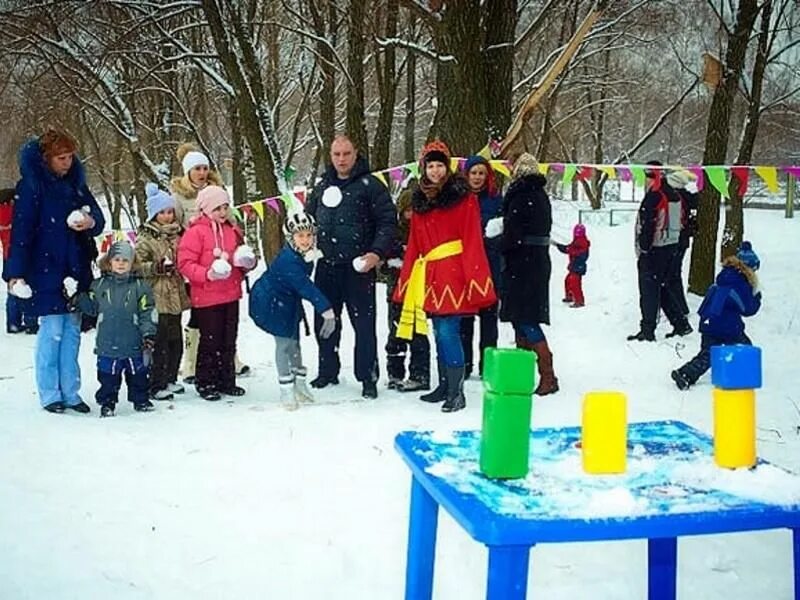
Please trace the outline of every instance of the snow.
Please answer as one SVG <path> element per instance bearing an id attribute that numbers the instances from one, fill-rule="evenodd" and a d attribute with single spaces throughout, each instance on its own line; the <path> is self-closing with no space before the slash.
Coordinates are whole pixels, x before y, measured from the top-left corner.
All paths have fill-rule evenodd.
<path id="1" fill-rule="evenodd" d="M 410 474 L 391 444 L 401 430 L 432 430 L 439 441 L 453 440 L 453 430 L 478 429 L 481 421 L 481 385 L 475 378 L 466 382 L 467 409 L 449 416 L 409 395 L 386 391 L 384 355 L 378 401 L 359 401 L 360 386 L 353 380 L 352 329 L 344 325 L 341 385 L 316 392 L 318 404 L 287 413 L 279 405 L 273 341 L 250 322 L 243 301 L 239 333 L 241 357 L 254 368 L 251 377 L 239 380 L 249 394 L 232 402 L 207 403 L 191 392 L 149 414 L 134 413 L 123 397 L 115 418 L 100 420 L 96 415 L 51 415 L 38 408 L 32 366 L 34 337 L 0 335 L 0 597 L 17 599 L 150 598 L 397 598 L 403 595 Z M 574 310 L 560 302 L 567 257 L 552 251 L 551 310 L 553 326 L 546 329 L 562 391 L 534 402 L 533 423 L 536 428 L 579 425 L 582 393 L 599 388 L 627 392 L 629 421 L 680 420 L 708 433 L 712 430 L 711 387 L 708 375 L 689 392 L 676 391 L 668 373 L 699 349 L 699 334 L 665 341 L 666 324 L 660 324 L 655 344 L 625 342 L 625 335 L 636 330 L 639 318 L 631 223 L 610 227 L 604 219 L 587 225 L 592 251 L 584 284 L 588 306 Z M 745 210 L 746 237 L 762 259 L 761 278 L 765 295 L 762 311 L 746 323 L 749 336 L 763 349 L 764 388 L 757 391 L 758 456 L 792 472 L 800 469 L 797 359 L 795 353 L 800 303 L 796 290 L 796 252 L 797 220 L 785 220 L 781 211 Z M 679 542 L 678 598 L 728 599 L 792 598 L 791 532 L 773 531 L 684 538 Z M 646 598 L 646 542 L 638 540 L 609 543 L 540 545 L 532 550 L 529 596 L 560 600 L 586 597 L 621 600 Z M 444 513 L 440 513 L 434 598 L 476 600 L 485 596 L 486 553 Z M 754 473 L 720 471 L 708 460 L 699 460 L 681 475 L 686 482 L 698 477 L 736 492 L 779 494 L 784 472 L 760 467 Z M 586 506 L 596 513 L 638 506 L 622 485 L 594 490 Z M 558 203 L 554 210 L 554 238 L 566 241 L 577 218 L 577 203 Z M 96 389 L 92 333 L 82 343 L 83 394 L 88 402 Z M 379 349 L 385 341 L 385 289 L 378 287 Z M 303 352 L 312 377 L 316 374 L 316 344 L 303 338 Z M 499 343 L 510 347 L 514 334 L 503 324 Z M 628 462 L 649 460 L 642 450 L 634 448 Z M 790 504 L 798 490 L 788 487 L 783 498 Z M 664 494 L 681 494 L 681 486 L 665 486 Z M 438 465 L 444 475 L 454 466 Z M 689 297 L 694 310 L 701 299 Z"/>

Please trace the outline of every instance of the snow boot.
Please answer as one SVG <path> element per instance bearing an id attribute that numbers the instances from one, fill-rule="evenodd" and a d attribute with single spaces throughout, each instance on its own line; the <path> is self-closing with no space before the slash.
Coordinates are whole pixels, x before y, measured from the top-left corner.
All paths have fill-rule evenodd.
<path id="1" fill-rule="evenodd" d="M 65 407 L 64 402 L 58 401 L 47 405 L 42 408 L 47 411 L 51 413 L 57 414 L 61 414 L 65 412 Z"/>
<path id="2" fill-rule="evenodd" d="M 307 385 L 306 377 L 305 373 L 300 374 L 296 372 L 293 387 L 293 394 L 297 402 L 302 403 L 314 403 L 314 397 Z"/>
<path id="3" fill-rule="evenodd" d="M 289 411 L 297 410 L 299 406 L 297 396 L 295 392 L 294 385 L 295 382 L 291 381 L 279 382 L 280 398 L 281 407 Z"/>
<path id="4" fill-rule="evenodd" d="M 157 390 L 152 392 L 150 396 L 153 399 L 159 401 L 167 401 L 173 399 L 173 394 L 167 389 Z"/>
<path id="5" fill-rule="evenodd" d="M 149 400 L 145 400 L 134 404 L 134 410 L 137 412 L 150 412 L 154 410 L 154 405 Z"/>
<path id="6" fill-rule="evenodd" d="M 199 329 L 195 328 L 184 328 L 184 334 L 185 344 L 183 358 L 183 364 L 181 368 L 181 373 L 184 378 L 184 382 L 188 384 L 193 384 L 195 380 L 195 375 L 197 352 L 199 344 Z"/>
<path id="7" fill-rule="evenodd" d="M 81 401 L 74 405 L 66 406 L 66 408 L 70 409 L 82 414 L 86 414 L 91 412 L 90 408 L 85 402 Z"/>
<path id="8" fill-rule="evenodd" d="M 437 360 L 438 378 L 438 384 L 436 388 L 427 394 L 420 395 L 420 400 L 424 402 L 435 403 L 446 401 L 448 388 L 447 385 L 447 376 L 446 369 L 443 362 L 441 360 Z"/>
<path id="9" fill-rule="evenodd" d="M 339 381 L 338 376 L 329 377 L 323 375 L 319 375 L 318 377 L 310 382 L 310 384 L 313 388 L 320 389 L 327 387 L 329 385 L 338 385 Z"/>
<path id="10" fill-rule="evenodd" d="M 430 384 L 428 381 L 424 381 L 412 378 L 406 380 L 401 382 L 397 385 L 396 389 L 401 392 L 424 391 L 430 390 Z"/>
<path id="11" fill-rule="evenodd" d="M 101 404 L 100 415 L 101 418 L 109 417 L 113 417 L 115 413 L 115 406 L 113 403 Z"/>
<path id="12" fill-rule="evenodd" d="M 690 378 L 684 373 L 679 369 L 671 371 L 671 377 L 672 379 L 680 390 L 688 390 L 694 382 L 690 380 Z"/>
<path id="13" fill-rule="evenodd" d="M 554 374 L 553 363 L 553 356 L 545 339 L 528 346 L 537 354 L 537 364 L 539 375 L 539 382 L 534 394 L 541 396 L 551 394 L 559 390 L 558 380 Z"/>
<path id="14" fill-rule="evenodd" d="M 446 367 L 446 399 L 440 411 L 447 413 L 459 411 L 466 407 L 466 403 L 463 391 L 463 387 L 465 371 L 465 367 Z"/>
<path id="15" fill-rule="evenodd" d="M 376 399 L 378 396 L 377 387 L 375 381 L 362 381 L 362 392 L 361 396 L 365 399 Z"/>

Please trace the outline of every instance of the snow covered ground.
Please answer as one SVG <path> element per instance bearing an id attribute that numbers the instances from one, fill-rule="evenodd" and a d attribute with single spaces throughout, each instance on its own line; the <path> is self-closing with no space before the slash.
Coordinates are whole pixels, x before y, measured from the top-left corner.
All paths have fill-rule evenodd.
<path id="1" fill-rule="evenodd" d="M 249 394 L 232 402 L 207 403 L 191 392 L 171 403 L 160 403 L 153 414 L 137 414 L 122 400 L 115 419 L 97 419 L 92 333 L 84 337 L 81 352 L 84 398 L 93 404 L 92 415 L 51 415 L 38 408 L 32 370 L 33 336 L 0 334 L 0 599 L 170 598 L 381 599 L 402 598 L 410 474 L 392 447 L 394 434 L 407 429 L 477 429 L 481 423 L 481 386 L 475 378 L 466 383 L 468 409 L 449 416 L 409 395 L 386 391 L 382 379 L 378 401 L 354 402 L 361 391 L 352 374 L 352 331 L 345 325 L 342 384 L 317 393 L 321 404 L 289 413 L 278 407 L 272 341 L 243 316 L 240 328 L 240 355 L 253 367 L 253 375 L 240 381 Z M 592 389 L 618 389 L 628 393 L 629 420 L 679 419 L 707 432 L 711 430 L 711 388 L 708 376 L 689 392 L 676 391 L 668 373 L 699 348 L 699 335 L 664 341 L 667 324 L 660 325 L 657 344 L 625 342 L 625 335 L 638 329 L 638 308 L 631 222 L 610 228 L 602 219 L 587 226 L 592 247 L 585 287 L 587 307 L 575 311 L 560 303 L 566 257 L 555 252 L 551 294 L 552 327 L 547 330 L 562 391 L 534 402 L 533 425 L 541 427 L 579 424 L 582 393 Z M 760 257 L 764 303 L 761 313 L 746 323 L 750 337 L 763 348 L 765 387 L 758 392 L 759 456 L 800 472 L 797 347 L 800 301 L 797 291 L 797 220 L 785 220 L 781 211 L 748 210 L 745 231 Z M 792 538 L 788 530 L 680 539 L 678 597 L 685 599 L 787 599 L 792 597 Z M 646 542 L 545 545 L 532 549 L 529 589 L 532 598 L 640 599 L 646 596 Z M 485 595 L 486 552 L 444 513 L 440 516 L 434 598 L 476 600 Z M 556 203 L 554 237 L 566 241 L 577 216 L 576 204 Z M 311 338 L 304 338 L 304 352 L 312 376 L 316 370 L 316 348 Z M 380 340 L 385 340 L 385 305 L 379 301 Z M 512 345 L 512 331 L 502 324 L 500 345 Z M 689 298 L 694 309 L 700 298 Z"/>

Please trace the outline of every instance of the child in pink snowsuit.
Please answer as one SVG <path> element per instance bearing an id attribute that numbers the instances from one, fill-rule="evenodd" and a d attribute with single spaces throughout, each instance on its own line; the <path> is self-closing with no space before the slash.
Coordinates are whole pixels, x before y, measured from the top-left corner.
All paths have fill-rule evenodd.
<path id="1" fill-rule="evenodd" d="M 590 242 L 586 236 L 586 232 L 584 224 L 576 224 L 573 229 L 573 240 L 569 245 L 555 244 L 559 251 L 569 255 L 568 273 L 565 279 L 565 296 L 562 302 L 571 302 L 571 308 L 584 307 L 585 301 L 582 286 L 582 278 L 587 270 Z"/>

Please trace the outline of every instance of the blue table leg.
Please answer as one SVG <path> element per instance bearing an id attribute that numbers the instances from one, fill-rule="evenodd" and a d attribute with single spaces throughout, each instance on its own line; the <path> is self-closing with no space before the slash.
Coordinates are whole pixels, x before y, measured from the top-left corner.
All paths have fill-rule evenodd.
<path id="1" fill-rule="evenodd" d="M 677 538 L 671 538 L 656 538 L 648 540 L 648 600 L 676 600 Z"/>
<path id="2" fill-rule="evenodd" d="M 530 546 L 489 546 L 489 561 L 486 600 L 524 600 L 526 597 Z"/>
<path id="3" fill-rule="evenodd" d="M 406 573 L 406 581 L 405 600 L 431 600 L 432 596 L 436 538 L 438 519 L 438 504 L 418 481 L 412 477 Z"/>
<path id="4" fill-rule="evenodd" d="M 793 555 L 794 577 L 794 596 L 795 600 L 800 600 L 800 529 L 792 529 L 793 541 Z"/>

